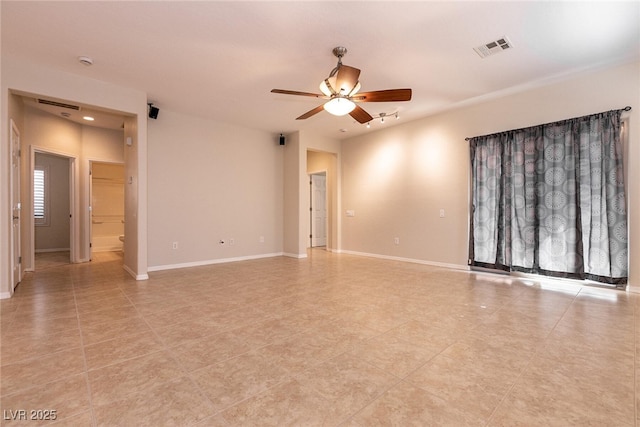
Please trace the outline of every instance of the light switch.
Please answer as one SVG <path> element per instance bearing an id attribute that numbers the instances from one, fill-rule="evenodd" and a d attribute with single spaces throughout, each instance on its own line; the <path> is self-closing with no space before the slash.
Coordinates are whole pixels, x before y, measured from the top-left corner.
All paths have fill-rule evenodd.
<path id="1" fill-rule="evenodd" d="M 353 210 L 346 210 L 346 216 L 349 217 L 354 217 L 355 215 L 355 211 Z"/>

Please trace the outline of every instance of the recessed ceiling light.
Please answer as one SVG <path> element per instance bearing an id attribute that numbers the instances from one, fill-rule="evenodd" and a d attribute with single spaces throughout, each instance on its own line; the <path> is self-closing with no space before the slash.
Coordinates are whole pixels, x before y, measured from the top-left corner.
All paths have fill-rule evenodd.
<path id="1" fill-rule="evenodd" d="M 94 121 L 94 118 L 90 116 L 83 116 L 83 119 L 89 121 Z"/>
<path id="2" fill-rule="evenodd" d="M 93 59 L 87 56 L 79 56 L 78 59 L 78 61 L 82 64 L 86 66 L 90 66 L 93 65 Z"/>

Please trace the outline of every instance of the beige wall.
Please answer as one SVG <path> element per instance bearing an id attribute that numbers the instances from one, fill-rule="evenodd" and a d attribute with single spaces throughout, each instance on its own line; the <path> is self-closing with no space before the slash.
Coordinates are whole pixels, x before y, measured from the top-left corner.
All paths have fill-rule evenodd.
<path id="1" fill-rule="evenodd" d="M 70 247 L 70 227 L 69 216 L 70 210 L 69 177 L 69 161 L 67 158 L 41 153 L 35 153 L 35 165 L 46 169 L 47 173 L 45 186 L 47 186 L 46 196 L 48 200 L 47 206 L 48 210 L 48 222 L 44 225 L 35 225 L 35 252 L 58 250 L 68 250 Z"/>
<path id="2" fill-rule="evenodd" d="M 466 268 L 468 249 L 467 236 L 469 208 L 469 151 L 465 138 L 518 128 L 630 106 L 634 109 L 622 117 L 628 117 L 630 139 L 627 170 L 630 244 L 630 288 L 640 290 L 640 62 L 581 74 L 566 80 L 489 100 L 344 141 L 342 148 L 342 246 L 344 250 Z M 343 212 L 348 209 L 355 210 L 355 217 L 346 218 Z M 439 218 L 439 209 L 445 209 L 445 218 Z M 394 244 L 394 237 L 399 237 L 400 245 Z"/>
<path id="3" fill-rule="evenodd" d="M 276 137 L 268 133 L 220 123 L 214 121 L 162 110 L 158 119 L 149 122 L 149 262 L 150 270 L 155 270 L 254 257 L 280 255 L 283 250 L 283 150 Z M 173 250 L 173 242 L 177 242 L 178 248 Z"/>
<path id="4" fill-rule="evenodd" d="M 304 196 L 302 180 L 306 181 L 306 152 L 301 145 L 301 136 L 300 132 L 296 132 L 286 136 L 286 143 L 283 149 L 283 235 L 283 251 L 285 255 L 292 257 L 306 257 L 306 246 L 302 234 L 304 233 L 303 228 L 304 217 L 301 211 Z"/>

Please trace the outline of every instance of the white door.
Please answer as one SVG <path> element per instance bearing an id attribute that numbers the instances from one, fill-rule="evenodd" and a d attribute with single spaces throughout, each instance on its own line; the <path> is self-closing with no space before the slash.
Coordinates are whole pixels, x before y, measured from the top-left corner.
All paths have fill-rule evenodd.
<path id="1" fill-rule="evenodd" d="M 12 264 L 12 289 L 14 289 L 21 280 L 21 247 L 20 243 L 21 237 L 20 219 L 21 215 L 20 188 L 20 161 L 21 157 L 19 132 L 13 120 L 11 120 L 10 140 L 11 146 L 11 157 L 12 161 L 11 180 L 12 189 L 11 194 L 12 220 L 11 240 Z"/>
<path id="2" fill-rule="evenodd" d="M 311 229 L 311 241 L 312 247 L 322 246 L 326 246 L 327 236 L 327 219 L 326 196 L 326 173 L 320 174 L 312 174 L 311 177 Z"/>

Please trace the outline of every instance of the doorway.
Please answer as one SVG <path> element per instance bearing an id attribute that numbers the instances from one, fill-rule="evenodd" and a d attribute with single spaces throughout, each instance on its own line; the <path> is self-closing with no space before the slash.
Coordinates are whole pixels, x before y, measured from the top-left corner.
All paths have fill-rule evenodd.
<path id="1" fill-rule="evenodd" d="M 32 224 L 33 252 L 33 267 L 35 271 L 71 263 L 75 254 L 73 226 L 73 187 L 75 158 L 64 154 L 38 149 L 34 149 L 32 153 L 31 171 L 32 183 L 31 193 L 33 204 Z"/>
<path id="2" fill-rule="evenodd" d="M 125 173 L 124 164 L 94 161 L 90 161 L 90 177 L 89 196 L 90 204 L 89 209 L 91 217 L 90 236 L 90 259 L 93 259 L 95 252 L 123 252 L 125 216 Z"/>
<path id="3" fill-rule="evenodd" d="M 327 198 L 326 175 L 326 171 L 324 172 L 310 174 L 310 198 L 311 202 L 310 213 L 310 227 L 311 231 L 310 236 L 310 247 L 326 247 L 327 243 L 327 225 L 328 221 L 327 210 Z"/>

